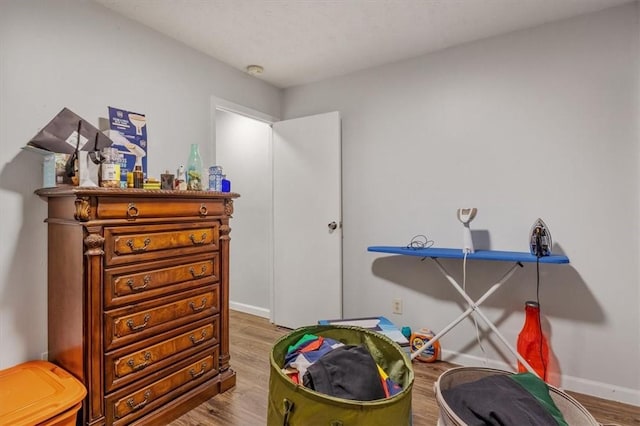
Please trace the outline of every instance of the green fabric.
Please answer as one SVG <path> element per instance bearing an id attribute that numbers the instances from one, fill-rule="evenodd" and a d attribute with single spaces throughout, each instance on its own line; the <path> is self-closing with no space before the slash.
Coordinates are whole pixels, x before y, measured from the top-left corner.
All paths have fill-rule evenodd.
<path id="1" fill-rule="evenodd" d="M 316 339 L 318 338 L 318 336 L 311 334 L 306 334 L 298 340 L 295 344 L 288 346 L 288 350 L 286 351 L 290 352 L 299 347 L 305 343 Z"/>
<path id="2" fill-rule="evenodd" d="M 363 425 L 372 426 L 407 426 L 411 424 L 411 394 L 414 378 L 411 362 L 399 346 L 388 337 L 360 327 L 329 325 L 318 325 L 298 329 L 283 337 L 274 344 L 270 356 L 269 400 L 267 426 L 284 426 L 293 426 L 323 425 L 359 426 Z M 371 401 L 356 401 L 333 397 L 319 393 L 294 383 L 281 371 L 288 348 L 309 333 L 330 338 L 348 344 L 357 345 L 364 344 L 376 362 L 394 381 L 402 386 L 403 390 L 390 398 Z M 287 415 L 287 407 L 292 407 Z"/>
<path id="3" fill-rule="evenodd" d="M 551 414 L 560 426 L 568 426 L 561 412 L 552 399 L 549 393 L 549 389 L 546 383 L 534 374 L 529 372 L 513 374 L 508 376 L 536 398 L 541 405 Z"/>

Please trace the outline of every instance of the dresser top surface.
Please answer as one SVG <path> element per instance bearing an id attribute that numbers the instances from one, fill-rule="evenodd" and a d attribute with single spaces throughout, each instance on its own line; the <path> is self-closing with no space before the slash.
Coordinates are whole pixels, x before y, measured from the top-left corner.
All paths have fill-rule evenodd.
<path id="1" fill-rule="evenodd" d="M 66 185 L 39 189 L 35 191 L 37 195 L 48 198 L 52 197 L 83 196 L 94 196 L 150 198 L 181 198 L 222 199 L 231 199 L 240 197 L 240 194 L 232 192 L 202 191 L 178 190 L 142 189 L 126 188 L 128 189 L 95 187 L 81 187 Z"/>

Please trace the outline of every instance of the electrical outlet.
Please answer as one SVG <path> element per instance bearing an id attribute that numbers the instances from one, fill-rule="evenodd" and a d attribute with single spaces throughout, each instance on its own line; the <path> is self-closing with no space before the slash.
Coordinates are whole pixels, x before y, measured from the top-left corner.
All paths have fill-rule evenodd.
<path id="1" fill-rule="evenodd" d="M 398 298 L 395 298 L 392 303 L 392 310 L 394 314 L 402 314 L 402 299 Z"/>

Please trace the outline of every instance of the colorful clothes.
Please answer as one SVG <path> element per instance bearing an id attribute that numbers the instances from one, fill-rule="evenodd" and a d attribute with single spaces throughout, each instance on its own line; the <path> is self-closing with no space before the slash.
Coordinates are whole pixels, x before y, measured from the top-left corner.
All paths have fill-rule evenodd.
<path id="1" fill-rule="evenodd" d="M 347 399 L 362 400 L 370 400 L 388 398 L 402 391 L 402 387 L 393 381 L 373 359 L 370 354 L 364 346 L 346 345 L 333 339 L 310 334 L 306 334 L 293 344 L 289 346 L 282 371 L 296 384 L 303 385 L 326 394 Z M 316 364 L 309 375 L 309 369 Z M 342 349 L 336 352 L 337 347 Z"/>
<path id="2" fill-rule="evenodd" d="M 329 338 L 325 338 L 321 336 L 305 335 L 294 345 L 290 347 L 285 359 L 283 370 L 288 370 L 284 373 L 291 377 L 296 375 L 294 382 L 299 384 L 303 382 L 302 379 L 308 368 L 311 365 L 321 357 L 332 350 L 343 345 L 343 343 Z M 297 375 L 291 370 L 293 369 L 297 370 Z"/>

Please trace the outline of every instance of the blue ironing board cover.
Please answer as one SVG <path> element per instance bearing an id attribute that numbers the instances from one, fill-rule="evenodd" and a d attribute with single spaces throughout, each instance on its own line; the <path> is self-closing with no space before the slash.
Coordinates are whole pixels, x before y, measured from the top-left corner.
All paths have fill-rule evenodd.
<path id="1" fill-rule="evenodd" d="M 424 248 L 411 248 L 399 246 L 371 246 L 367 248 L 369 252 L 375 252 L 402 255 L 421 257 L 440 258 L 463 259 L 464 254 L 461 248 L 438 248 L 434 247 Z M 500 261 L 523 262 L 535 263 L 538 259 L 532 254 L 525 252 L 499 251 L 491 250 L 477 250 L 473 253 L 467 254 L 467 259 L 472 260 L 485 260 Z M 540 263 L 545 263 L 558 264 L 569 263 L 569 257 L 562 255 L 551 255 L 538 258 Z"/>

